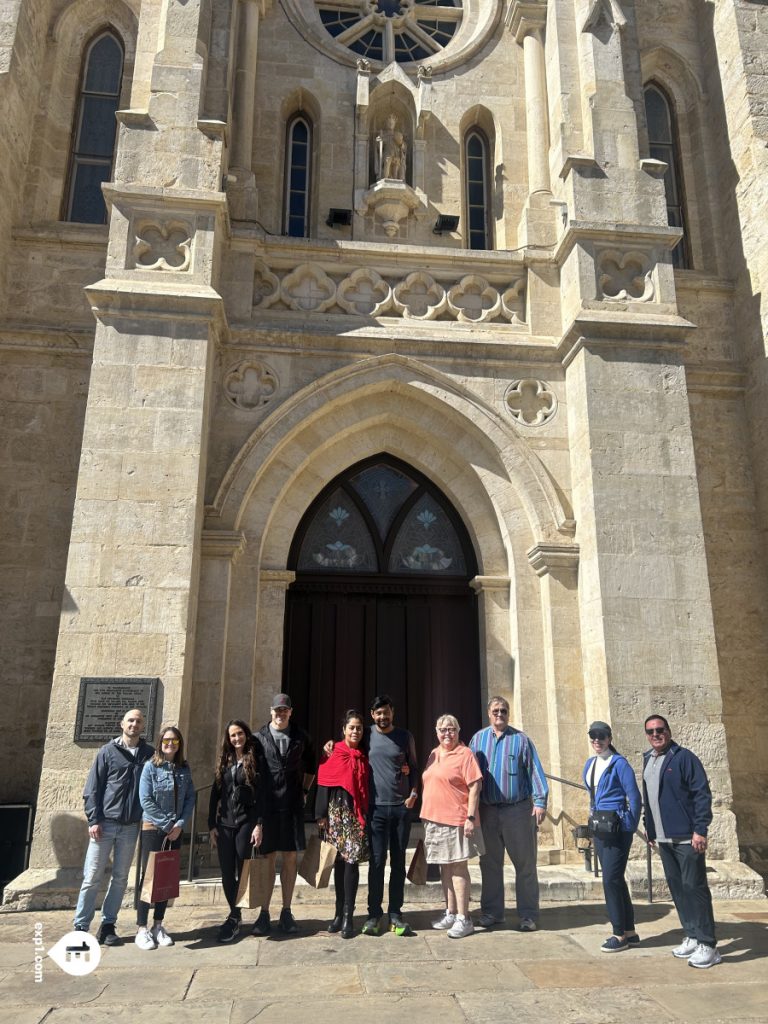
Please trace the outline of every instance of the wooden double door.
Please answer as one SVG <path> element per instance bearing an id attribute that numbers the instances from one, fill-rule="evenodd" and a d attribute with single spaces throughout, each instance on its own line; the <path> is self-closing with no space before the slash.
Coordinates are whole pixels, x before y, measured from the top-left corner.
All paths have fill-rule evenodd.
<path id="1" fill-rule="evenodd" d="M 368 710 L 374 696 L 384 692 L 393 698 L 397 724 L 408 728 L 416 739 L 418 759 L 422 767 L 436 742 L 434 727 L 436 718 L 443 713 L 455 714 L 461 725 L 461 737 L 466 743 L 482 721 L 479 673 L 477 598 L 467 582 L 399 581 L 356 577 L 325 579 L 297 579 L 287 594 L 283 685 L 294 701 L 294 720 L 307 729 L 319 747 L 329 738 L 339 738 L 341 719 L 347 708 L 359 708 L 370 722 Z"/>

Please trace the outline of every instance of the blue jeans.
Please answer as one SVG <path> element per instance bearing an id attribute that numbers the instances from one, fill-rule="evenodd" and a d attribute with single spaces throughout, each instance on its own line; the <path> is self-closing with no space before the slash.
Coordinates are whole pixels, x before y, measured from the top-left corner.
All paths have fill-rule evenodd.
<path id="1" fill-rule="evenodd" d="M 94 915 L 99 888 L 111 854 L 113 861 L 111 877 L 102 908 L 102 924 L 115 924 L 127 886 L 130 867 L 133 859 L 140 827 L 140 822 L 125 825 L 115 821 L 104 821 L 102 825 L 102 838 L 89 840 L 83 871 L 84 876 L 75 912 L 74 927 L 88 930 Z"/>
<path id="2" fill-rule="evenodd" d="M 368 916 L 378 918 L 383 914 L 384 873 L 388 852 L 390 863 L 388 914 L 400 914 L 404 899 L 404 887 L 406 874 L 405 859 L 410 831 L 410 811 L 403 804 L 374 806 L 369 822 L 370 856 L 368 875 Z"/>
<path id="3" fill-rule="evenodd" d="M 618 833 L 594 837 L 594 844 L 601 865 L 603 876 L 603 887 L 608 915 L 615 936 L 623 937 L 624 933 L 634 931 L 635 925 L 633 906 L 625 876 L 627 863 L 634 836 L 632 832 L 622 830 Z"/>

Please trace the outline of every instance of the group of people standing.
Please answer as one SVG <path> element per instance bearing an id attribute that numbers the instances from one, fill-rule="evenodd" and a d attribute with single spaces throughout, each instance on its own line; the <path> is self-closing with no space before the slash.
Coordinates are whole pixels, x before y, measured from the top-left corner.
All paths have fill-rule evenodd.
<path id="1" fill-rule="evenodd" d="M 457 939 L 471 934 L 469 858 L 479 856 L 482 884 L 479 926 L 487 930 L 503 922 L 505 911 L 503 867 L 505 851 L 515 867 L 515 891 L 520 930 L 535 932 L 539 916 L 536 833 L 546 814 L 548 785 L 533 741 L 509 723 L 509 703 L 497 695 L 487 703 L 489 725 L 475 733 L 468 746 L 460 741 L 460 722 L 446 714 L 436 720 L 436 745 L 420 775 L 412 733 L 394 725 L 395 708 L 389 695 L 376 696 L 367 716 L 353 708 L 344 714 L 340 739 L 326 741 L 319 769 L 311 737 L 291 721 L 292 700 L 280 693 L 272 701 L 270 721 L 255 734 L 243 720 L 231 720 L 225 728 L 209 802 L 209 837 L 218 854 L 229 914 L 217 933 L 219 942 L 231 942 L 242 929 L 237 893 L 244 862 L 255 851 L 270 858 L 273 890 L 279 852 L 282 906 L 276 926 L 287 935 L 299 930 L 290 908 L 297 875 L 297 854 L 305 848 L 306 801 L 317 775 L 314 817 L 325 840 L 337 850 L 333 871 L 336 907 L 327 931 L 352 938 L 360 863 L 368 862 L 368 911 L 362 934 L 413 934 L 402 913 L 412 809 L 421 795 L 426 862 L 439 866 L 446 907 L 432 926 Z M 648 841 L 658 845 L 664 871 L 687 937 L 672 953 L 699 968 L 720 963 L 704 860 L 712 811 L 708 780 L 698 757 L 673 742 L 667 720 L 654 714 L 644 723 L 650 746 L 643 768 L 643 799 L 628 761 L 614 749 L 610 725 L 594 721 L 587 732 L 593 753 L 582 772 L 593 816 L 602 820 L 593 842 L 602 867 L 606 905 L 613 932 L 601 950 L 621 952 L 639 943 L 625 872 L 633 837 L 644 805 Z M 141 739 L 143 714 L 135 708 L 124 715 L 121 735 L 99 750 L 83 791 L 90 839 L 74 928 L 87 931 L 94 916 L 97 890 L 111 853 L 114 867 L 103 906 L 98 940 L 110 946 L 122 943 L 114 930 L 138 834 L 142 875 L 152 850 L 177 847 L 194 808 L 195 793 L 180 731 L 174 726 L 161 728 L 157 751 Z M 151 929 L 148 904 L 138 900 L 136 945 L 146 950 L 174 943 L 164 928 L 165 904 L 155 904 Z M 254 935 L 266 936 L 272 927 L 268 897 L 251 929 Z M 386 918 L 383 906 L 386 859 L 391 867 Z"/>

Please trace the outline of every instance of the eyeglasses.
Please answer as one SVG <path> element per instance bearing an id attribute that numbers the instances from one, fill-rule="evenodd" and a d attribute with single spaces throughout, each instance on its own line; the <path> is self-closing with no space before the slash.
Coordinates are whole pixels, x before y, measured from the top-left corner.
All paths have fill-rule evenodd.
<path id="1" fill-rule="evenodd" d="M 647 736 L 656 735 L 663 735 L 667 731 L 667 727 L 655 727 L 651 728 L 646 728 L 645 731 Z"/>
<path id="2" fill-rule="evenodd" d="M 509 712 L 507 709 L 501 708 L 497 708 L 499 709 L 493 708 L 495 709 L 491 709 L 490 714 L 493 716 L 508 716 Z"/>
<path id="3" fill-rule="evenodd" d="M 166 745 L 179 746 L 181 742 L 176 738 L 162 738 L 162 745 Z"/>
<path id="4" fill-rule="evenodd" d="M 437 731 L 440 734 L 447 734 L 456 733 L 457 729 L 454 727 L 446 727 L 442 728 L 438 728 Z"/>
<path id="5" fill-rule="evenodd" d="M 588 735 L 591 740 L 596 740 L 603 741 L 609 739 L 609 734 L 604 731 L 600 730 L 590 730 Z"/>

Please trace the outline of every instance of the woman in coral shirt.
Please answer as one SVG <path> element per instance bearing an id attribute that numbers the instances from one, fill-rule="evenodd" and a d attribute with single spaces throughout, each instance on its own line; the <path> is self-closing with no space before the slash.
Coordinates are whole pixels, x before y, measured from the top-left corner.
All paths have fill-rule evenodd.
<path id="1" fill-rule="evenodd" d="M 467 859 L 485 852 L 477 816 L 482 774 L 472 751 L 459 740 L 460 726 L 455 716 L 443 715 L 436 722 L 438 745 L 431 753 L 423 776 L 422 820 L 425 824 L 425 847 L 427 863 L 440 864 L 446 907 L 444 915 L 432 924 L 434 928 L 447 931 L 450 938 L 461 938 L 473 932 L 473 924 L 469 914 L 470 882 Z"/>

